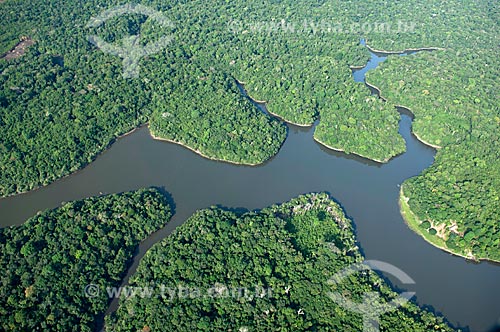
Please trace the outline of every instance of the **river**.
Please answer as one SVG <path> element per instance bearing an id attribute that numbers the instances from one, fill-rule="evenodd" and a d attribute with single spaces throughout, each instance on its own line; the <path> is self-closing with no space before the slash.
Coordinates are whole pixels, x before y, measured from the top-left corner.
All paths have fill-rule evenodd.
<path id="1" fill-rule="evenodd" d="M 104 194 L 115 193 L 153 186 L 162 187 L 171 194 L 175 203 L 175 215 L 168 225 L 141 244 L 128 277 L 146 250 L 165 237 L 197 210 L 214 205 L 251 210 L 263 208 L 274 203 L 284 202 L 303 193 L 326 191 L 340 203 L 355 224 L 359 245 L 367 259 L 381 260 L 394 265 L 406 272 L 417 283 L 407 290 L 415 291 L 417 304 L 431 307 L 437 312 L 443 314 L 454 326 L 469 327 L 471 332 L 491 332 L 500 326 L 500 266 L 489 263 L 475 264 L 437 249 L 412 232 L 405 224 L 399 212 L 398 202 L 399 186 L 405 179 L 419 174 L 433 162 L 435 151 L 419 142 L 411 133 L 411 116 L 402 113 L 399 131 L 406 141 L 407 152 L 382 165 L 367 160 L 326 149 L 312 139 L 314 128 L 301 128 L 289 125 L 288 137 L 280 151 L 273 159 L 258 167 L 240 166 L 208 160 L 178 145 L 152 139 L 147 128 L 143 127 L 133 133 L 118 140 L 94 162 L 79 172 L 38 190 L 0 200 L 0 226 L 19 225 L 38 211 L 57 207 L 63 202 Z M 376 66 L 386 58 L 373 54 L 367 68 L 354 72 L 354 78 L 361 83 L 364 79 L 364 72 Z"/>

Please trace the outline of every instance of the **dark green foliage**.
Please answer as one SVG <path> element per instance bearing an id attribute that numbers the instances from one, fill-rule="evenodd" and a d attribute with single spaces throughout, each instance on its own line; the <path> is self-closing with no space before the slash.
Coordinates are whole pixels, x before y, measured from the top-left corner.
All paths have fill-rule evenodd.
<path id="1" fill-rule="evenodd" d="M 320 24 L 342 24 L 348 30 L 351 25 L 360 21 L 360 15 L 370 15 L 370 21 L 377 21 L 385 11 L 360 10 L 355 3 L 335 0 L 309 3 L 293 1 L 240 3 L 236 2 L 216 1 L 209 6 L 195 2 L 178 3 L 154 1 L 144 4 L 165 13 L 175 26 L 171 28 L 159 27 L 142 15 L 127 15 L 109 20 L 99 28 L 85 29 L 88 20 L 114 4 L 104 0 L 83 3 L 69 1 L 7 1 L 0 6 L 2 20 L 0 50 L 5 52 L 25 34 L 37 41 L 25 57 L 12 61 L 0 61 L 0 74 L 1 133 L 0 137 L 1 161 L 0 195 L 22 192 L 47 184 L 88 164 L 118 136 L 148 121 L 161 137 L 175 140 L 201 152 L 208 157 L 250 164 L 260 163 L 277 152 L 284 139 L 284 129 L 267 119 L 241 97 L 230 80 L 234 78 L 245 82 L 250 97 L 268 101 L 268 109 L 286 120 L 300 124 L 310 124 L 320 116 L 322 122 L 314 136 L 327 146 L 382 161 L 404 151 L 404 144 L 397 132 L 397 115 L 392 107 L 370 97 L 368 90 L 352 81 L 349 65 L 364 65 L 369 53 L 359 45 L 359 30 L 352 33 L 335 33 Z M 138 79 L 123 80 L 121 59 L 101 52 L 87 42 L 87 35 L 94 34 L 111 43 L 119 44 L 123 37 L 140 32 L 142 45 L 169 33 L 174 39 L 165 50 L 140 61 L 141 75 Z M 175 114 L 175 119 L 158 118 L 163 113 Z M 52 61 L 53 57 L 63 57 L 63 66 Z M 295 26 L 291 29 L 283 28 L 281 20 Z M 267 28 L 258 28 L 259 23 L 267 24 Z M 397 38 L 394 31 L 390 37 Z"/>
<path id="2" fill-rule="evenodd" d="M 107 310 L 108 300 L 103 287 L 118 285 L 128 266 L 138 243 L 167 223 L 171 216 L 170 207 L 165 197 L 156 190 L 141 190 L 134 192 L 88 199 L 64 204 L 59 208 L 41 213 L 27 221 L 23 226 L 0 229 L 0 269 L 2 273 L 0 280 L 0 329 L 4 331 L 92 331 L 96 316 Z M 96 297 L 86 297 L 84 291 L 87 284 L 96 284 L 101 291 L 101 295 Z"/>
<path id="3" fill-rule="evenodd" d="M 421 223 L 419 227 L 421 227 L 421 228 L 426 230 L 430 228 L 431 226 L 430 222 L 429 221 L 425 221 Z"/>
<path id="4" fill-rule="evenodd" d="M 350 90 L 344 92 L 349 98 L 338 98 L 330 104 L 330 109 L 326 114 L 322 115 L 321 120 L 314 133 L 314 138 L 322 143 L 335 149 L 341 150 L 347 153 L 352 153 L 381 162 L 386 162 L 391 158 L 405 151 L 405 143 L 402 137 L 398 134 L 399 115 L 392 104 L 385 103 L 377 97 L 369 94 L 369 90 L 362 84 L 351 85 Z M 345 103 L 345 99 L 351 102 Z"/>
<path id="5" fill-rule="evenodd" d="M 31 52 L 18 60 L 16 67 L 0 61 L 0 70 L 4 69 L 4 75 L 0 75 L 0 93 L 8 106 L 0 108 L 1 127 L 0 144 L 0 161 L 2 169 L 0 176 L 0 191 L 3 195 L 30 190 L 39 185 L 45 185 L 58 178 L 75 171 L 92 161 L 95 156 L 106 148 L 113 139 L 146 121 L 144 114 L 148 114 L 148 97 L 146 93 L 136 93 L 145 86 L 141 82 L 131 85 L 124 80 L 111 79 L 120 69 L 90 78 L 85 72 L 88 68 L 68 70 L 54 63 L 51 55 L 44 54 L 36 56 Z M 69 57 L 65 57 L 65 64 L 73 60 Z"/>
<path id="6" fill-rule="evenodd" d="M 326 283 L 334 274 L 363 259 L 356 246 L 350 221 L 346 219 L 338 205 L 329 199 L 326 194 L 313 194 L 300 197 L 282 205 L 240 215 L 214 208 L 198 212 L 166 239 L 152 247 L 144 257 L 130 283 L 131 287 L 150 287 L 157 290 L 162 286 L 176 290 L 179 286 L 191 290 L 188 296 L 162 296 L 157 292 L 151 297 L 134 296 L 126 298 L 122 297 L 117 313 L 107 319 L 106 327 L 107 331 L 255 331 L 361 331 L 363 322 L 359 316 L 337 305 L 326 294 L 332 291 L 340 292 L 356 301 L 367 291 L 377 292 L 386 301 L 396 295 L 375 273 L 355 274 L 333 288 Z M 411 303 L 382 316 L 381 331 L 453 331 L 440 319 Z M 214 287 L 228 287 L 230 293 L 223 293 L 219 296 L 211 296 L 210 290 Z M 247 297 L 231 295 L 231 289 L 244 288 L 250 290 Z M 265 296 L 255 296 L 254 290 L 259 287 L 266 290 Z"/>
<path id="7" fill-rule="evenodd" d="M 141 39 L 146 43 L 165 33 L 172 33 L 178 38 L 187 38 L 186 42 L 173 40 L 170 48 L 141 60 L 141 77 L 133 79 L 123 79 L 121 59 L 102 52 L 88 42 L 87 35 L 96 33 L 112 43 L 131 33 L 136 33 L 144 18 L 135 14 L 113 19 L 98 29 L 84 29 L 91 16 L 97 16 L 103 8 L 110 7 L 110 3 L 105 1 L 91 3 L 40 1 L 33 3 L 8 1 L 0 5 L 0 16 L 5 18 L 0 27 L 1 37 L 19 34 L 0 46 L 5 51 L 19 40 L 20 35 L 28 35 L 37 41 L 25 56 L 11 61 L 0 60 L 0 169 L 0 196 L 23 192 L 49 183 L 87 165 L 117 137 L 150 120 L 153 109 L 158 114 L 169 112 L 177 116 L 175 125 L 166 125 L 155 117 L 151 119 L 152 126 L 161 127 L 164 137 L 177 139 L 194 149 L 198 149 L 209 157 L 249 164 L 261 163 L 276 154 L 285 138 L 285 127 L 265 116 L 247 100 L 243 98 L 228 74 L 210 67 L 217 66 L 217 62 L 204 56 L 197 59 L 194 46 L 202 41 L 193 40 L 185 34 L 156 27 L 149 21 L 141 26 Z M 176 8 L 183 16 L 177 18 L 174 12 L 169 18 L 180 23 L 192 14 Z M 212 75 L 213 79 L 203 84 L 205 78 L 194 74 Z M 191 118 L 197 111 L 201 121 Z M 54 62 L 55 56 L 63 61 Z"/>

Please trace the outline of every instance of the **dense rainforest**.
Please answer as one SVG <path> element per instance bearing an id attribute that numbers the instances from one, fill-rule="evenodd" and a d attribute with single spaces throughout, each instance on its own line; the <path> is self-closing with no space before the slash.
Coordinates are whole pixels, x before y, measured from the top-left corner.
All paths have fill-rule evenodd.
<path id="1" fill-rule="evenodd" d="M 126 15 L 112 18 L 97 28 L 86 27 L 89 20 L 108 8 L 121 3 L 102 0 L 81 2 L 55 0 L 27 2 L 8 0 L 0 3 L 0 54 L 7 52 L 24 36 L 35 42 L 24 56 L 11 60 L 0 59 L 0 192 L 3 196 L 26 191 L 51 182 L 85 166 L 119 136 L 148 121 L 154 135 L 181 143 L 211 158 L 246 164 L 262 163 L 278 151 L 285 138 L 285 128 L 258 110 L 240 94 L 232 79 L 244 82 L 248 95 L 257 100 L 266 101 L 269 111 L 290 122 L 308 126 L 319 119 L 314 138 L 329 147 L 383 162 L 404 151 L 404 143 L 398 132 L 398 115 L 393 106 L 400 103 L 415 112 L 414 132 L 424 141 L 442 147 L 432 169 L 404 185 L 411 208 L 420 220 L 449 228 L 440 233 L 451 251 L 477 258 L 499 259 L 498 210 L 498 85 L 499 3 L 493 0 L 409 1 L 404 2 L 329 0 L 311 2 L 285 1 L 263 2 L 214 1 L 208 7 L 204 1 L 144 1 L 140 3 L 162 12 L 173 24 L 167 28 L 142 15 Z M 118 46 L 126 35 L 140 35 L 141 43 L 148 44 L 165 34 L 174 38 L 165 49 L 142 59 L 140 77 L 123 79 L 122 59 L 102 52 L 88 42 L 88 35 L 96 35 Z M 393 51 L 423 47 L 440 47 L 446 50 L 402 58 L 395 56 L 368 77 L 389 101 L 385 103 L 373 97 L 363 84 L 352 82 L 350 67 L 364 65 L 370 54 L 358 42 L 364 37 L 372 48 Z M 385 29 L 375 29 L 377 22 L 386 23 Z"/>
<path id="2" fill-rule="evenodd" d="M 359 45 L 359 36 L 355 34 L 289 34 L 245 33 L 231 27 L 230 23 L 248 19 L 267 21 L 276 15 L 298 22 L 313 13 L 316 20 L 331 18 L 323 4 L 309 4 L 292 2 L 239 4 L 222 2 L 207 6 L 201 2 L 146 2 L 142 3 L 162 12 L 172 23 L 174 27 L 163 27 L 141 15 L 127 15 L 112 18 L 97 28 L 86 28 L 90 19 L 115 4 L 107 1 L 67 2 L 53 0 L 30 3 L 19 1 L 6 1 L 0 4 L 1 28 L 0 53 L 6 53 L 22 36 L 28 36 L 35 42 L 23 57 L 0 61 L 0 133 L 1 165 L 0 191 L 3 196 L 28 190 L 44 185 L 85 166 L 119 136 L 148 121 L 154 134 L 183 144 L 211 158 L 247 164 L 261 163 L 277 152 L 285 138 L 285 128 L 257 110 L 234 86 L 232 79 L 243 81 L 251 97 L 268 101 L 268 109 L 286 120 L 300 124 L 312 124 L 329 103 L 333 110 L 322 115 L 327 124 L 318 127 L 318 140 L 334 148 L 381 160 L 404 151 L 404 142 L 397 132 L 397 112 L 373 99 L 363 85 L 352 82 L 349 65 L 362 65 L 368 58 L 368 52 Z M 89 35 L 97 35 L 107 42 L 119 45 L 126 35 L 140 34 L 142 44 L 148 44 L 164 34 L 174 37 L 165 49 L 140 61 L 140 77 L 128 79 L 122 77 L 122 59 L 100 51 L 87 40 Z"/>
<path id="3" fill-rule="evenodd" d="M 104 293 L 99 296 L 86 296 L 84 291 L 89 284 L 102 290 L 106 287 L 119 285 L 130 263 L 139 242 L 168 222 L 171 216 L 171 209 L 166 197 L 154 188 L 126 193 L 87 199 L 64 204 L 59 208 L 39 213 L 21 226 L 0 229 L 0 265 L 2 273 L 0 280 L 0 330 L 7 331 L 94 331 L 96 317 L 103 315 L 108 306 L 108 298 Z"/>
<path id="4" fill-rule="evenodd" d="M 148 296 L 122 296 L 117 313 L 106 319 L 106 331 L 313 331 L 361 331 L 363 327 L 361 316 L 342 307 L 329 298 L 328 292 L 342 292 L 343 296 L 358 301 L 365 292 L 376 292 L 386 302 L 397 296 L 373 270 L 355 274 L 333 285 L 328 282 L 333 276 L 353 264 L 361 262 L 363 258 L 356 244 L 351 222 L 344 215 L 340 207 L 325 194 L 310 194 L 299 197 L 281 205 L 273 206 L 260 211 L 238 214 L 215 207 L 199 211 L 167 238 L 154 245 L 142 259 L 136 272 L 131 278 L 129 286 L 136 289 L 178 289 L 181 285 L 184 293 L 153 292 Z M 408 301 L 403 307 L 381 316 L 381 331 L 454 331 L 440 318 Z M 243 289 L 249 293 L 235 293 L 234 289 Z"/>
<path id="5" fill-rule="evenodd" d="M 93 28 L 86 26 L 91 18 L 123 1 L 0 0 L 0 196 L 21 193 L 52 182 L 88 165 L 118 137 L 146 123 L 155 137 L 180 143 L 209 158 L 248 165 L 263 163 L 278 152 L 286 137 L 286 125 L 259 109 L 239 91 L 236 80 L 242 82 L 251 99 L 265 101 L 268 110 L 287 122 L 308 126 L 319 120 L 313 138 L 328 147 L 383 162 L 405 151 L 404 141 L 398 133 L 398 114 L 393 106 L 404 105 L 415 114 L 413 131 L 421 140 L 438 148 L 435 163 L 421 175 L 406 181 L 401 188 L 401 208 L 411 228 L 439 247 L 468 258 L 500 261 L 500 164 L 499 53 L 500 3 L 494 0 L 354 1 L 344 0 L 247 2 L 235 1 L 143 1 L 139 2 L 161 12 L 174 24 L 166 27 L 142 15 L 122 15 Z M 203 288 L 256 287 L 273 290 L 270 296 L 246 299 L 200 297 L 170 301 L 163 298 L 124 297 L 116 314 L 106 320 L 107 329 L 115 331 L 180 329 L 187 330 L 312 330 L 361 330 L 361 317 L 335 304 L 325 293 L 334 290 L 359 300 L 366 291 L 374 291 L 388 301 L 396 295 L 374 272 L 355 277 L 334 289 L 326 283 L 333 274 L 363 258 L 355 244 L 352 226 L 337 205 L 322 194 L 304 196 L 285 204 L 242 215 L 214 208 L 198 212 L 172 235 L 148 251 L 130 285 L 135 286 L 180 285 Z M 154 189 L 65 203 L 57 209 L 40 213 L 19 227 L 0 229 L 0 263 L 4 274 L 0 291 L 0 325 L 2 330 L 27 330 L 90 331 L 109 303 L 107 296 L 85 297 L 84 285 L 95 284 L 100 288 L 119 285 L 138 243 L 167 222 L 172 213 L 166 198 Z M 118 46 L 126 36 L 136 34 L 144 46 L 166 34 L 174 37 L 167 47 L 140 60 L 140 76 L 124 79 L 122 58 L 102 52 L 88 41 L 88 35 L 97 35 Z M 411 303 L 382 317 L 382 331 L 453 331 L 437 316 Z M 350 67 L 365 65 L 370 53 L 358 43 L 363 37 L 373 49 L 395 51 L 423 47 L 439 47 L 443 50 L 403 57 L 391 56 L 380 68 L 368 74 L 367 81 L 379 87 L 386 103 L 376 97 L 362 84 L 353 82 Z M 360 28 L 363 23 L 388 22 L 393 29 L 382 32 Z M 26 53 L 22 56 L 2 56 L 28 39 Z M 356 29 L 334 32 L 340 26 Z"/>
<path id="6" fill-rule="evenodd" d="M 476 57 L 475 55 L 449 51 L 415 55 L 410 63 L 401 57 L 392 59 L 382 66 L 379 72 L 370 73 L 368 79 L 380 88 L 387 99 L 410 108 L 415 115 L 414 132 L 421 139 L 432 144 L 442 146 L 438 151 L 435 163 L 420 176 L 410 179 L 404 183 L 404 193 L 412 210 L 423 224 L 419 232 L 430 232 L 428 239 L 444 240 L 443 247 L 453 252 L 475 259 L 487 259 L 500 260 L 500 214 L 500 142 L 500 117 L 498 81 L 498 72 L 492 72 L 491 68 L 500 67 L 498 57 Z M 461 75 L 452 74 L 451 68 L 461 68 Z"/>
<path id="7" fill-rule="evenodd" d="M 160 86 L 155 92 L 153 100 L 155 112 L 151 116 L 150 127 L 151 133 L 156 137 L 182 143 L 209 158 L 244 164 L 257 164 L 270 158 L 276 154 L 280 146 L 273 142 L 283 142 L 286 137 L 286 127 L 279 121 L 264 114 L 241 94 L 234 79 L 213 69 L 204 71 L 200 68 L 179 61 L 171 65 L 171 74 L 170 90 L 164 86 Z"/>
<path id="8" fill-rule="evenodd" d="M 402 198 L 408 206 L 407 214 L 411 216 L 409 222 L 413 229 L 422 234 L 427 240 L 449 251 L 475 260 L 484 259 L 500 261 L 500 90 L 499 79 L 500 61 L 498 56 L 500 40 L 499 32 L 500 8 L 498 2 L 492 1 L 468 2 L 447 11 L 433 9 L 434 17 L 447 16 L 450 26 L 461 26 L 457 30 L 449 31 L 443 35 L 436 32 L 426 35 L 426 45 L 445 47 L 443 51 L 423 52 L 407 57 L 391 57 L 376 70 L 368 73 L 367 81 L 380 89 L 383 95 L 390 103 L 402 105 L 410 109 L 415 115 L 413 131 L 422 141 L 439 147 L 434 164 L 421 175 L 403 183 Z M 371 41 L 376 48 L 408 48 L 409 43 L 385 40 L 377 39 Z M 411 15 L 410 11 L 403 14 Z"/>

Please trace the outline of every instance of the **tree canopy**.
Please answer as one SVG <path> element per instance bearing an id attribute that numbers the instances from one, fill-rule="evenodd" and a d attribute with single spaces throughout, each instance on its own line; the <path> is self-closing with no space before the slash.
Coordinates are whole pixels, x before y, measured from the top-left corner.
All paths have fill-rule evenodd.
<path id="1" fill-rule="evenodd" d="M 26 36 L 35 41 L 24 56 L 12 60 L 0 59 L 0 192 L 2 196 L 23 192 L 47 184 L 87 165 L 119 136 L 148 121 L 155 136 L 183 144 L 210 158 L 251 165 L 261 163 L 277 153 L 286 136 L 286 129 L 241 96 L 233 80 L 243 81 L 248 94 L 256 100 L 266 101 L 267 110 L 290 122 L 308 126 L 319 118 L 314 137 L 326 146 L 383 162 L 404 151 L 404 143 L 397 130 L 398 116 L 393 106 L 399 104 L 409 107 L 415 114 L 414 133 L 424 141 L 442 147 L 429 171 L 405 184 L 411 207 L 421 219 L 458 228 L 456 232 L 446 232 L 445 239 L 461 248 L 476 258 L 497 259 L 500 252 L 498 240 L 498 136 L 499 130 L 498 85 L 499 3 L 494 0 L 407 1 L 403 2 L 330 0 L 309 2 L 288 0 L 267 2 L 212 1 L 210 6 L 198 1 L 148 1 L 143 4 L 163 13 L 174 25 L 166 27 L 142 15 L 132 14 L 114 17 L 97 27 L 87 27 L 88 21 L 116 3 L 105 0 L 80 2 L 51 0 L 11 1 L 0 2 L 0 53 L 5 53 Z M 87 41 L 89 34 L 118 45 L 125 36 L 140 35 L 140 45 L 145 45 L 167 34 L 174 38 L 164 50 L 140 59 L 140 77 L 123 79 L 123 59 L 100 51 Z M 368 79 L 379 87 L 389 102 L 385 103 L 373 97 L 363 84 L 353 82 L 350 67 L 364 65 L 369 57 L 368 51 L 358 43 L 364 37 L 372 48 L 393 51 L 423 47 L 440 47 L 446 50 L 406 57 L 393 56 L 381 68 L 369 73 Z M 461 241 L 468 231 L 474 231 L 473 241 Z M 378 23 L 383 23 L 384 29 L 375 29 Z"/>
<path id="2" fill-rule="evenodd" d="M 372 271 L 354 274 L 332 286 L 328 282 L 333 276 L 353 264 L 361 262 L 363 258 L 356 244 L 351 223 L 344 215 L 340 207 L 325 194 L 310 194 L 255 212 L 238 214 L 215 207 L 197 212 L 167 238 L 156 244 L 143 257 L 135 274 L 131 277 L 129 286 L 134 288 L 169 289 L 174 293 L 152 291 L 152 296 L 123 296 L 116 314 L 106 319 L 106 331 L 269 331 L 361 331 L 363 326 L 361 316 L 344 308 L 329 298 L 328 292 L 339 292 L 354 301 L 360 301 L 365 292 L 376 292 L 386 302 L 397 296 L 376 273 Z M 381 316 L 381 331 L 454 331 L 440 318 L 410 302 L 400 308 Z M 237 288 L 249 293 L 236 293 Z"/>
<path id="3" fill-rule="evenodd" d="M 149 189 L 126 193 L 93 198 L 67 203 L 56 209 L 40 213 L 21 226 L 0 229 L 0 265 L 2 273 L 0 280 L 0 329 L 4 331 L 92 331 L 95 327 L 95 318 L 104 313 L 108 307 L 109 299 L 105 292 L 105 287 L 118 286 L 127 270 L 139 242 L 166 224 L 171 216 L 171 208 L 165 196 L 157 190 Z M 86 293 L 88 285 L 97 289 L 100 293 Z"/>
<path id="4" fill-rule="evenodd" d="M 498 70 L 500 63 L 497 56 L 487 49 L 451 50 L 413 55 L 411 60 L 404 57 L 391 58 L 383 64 L 381 70 L 368 74 L 367 79 L 380 88 L 384 96 L 390 101 L 410 108 L 415 115 L 413 131 L 420 139 L 431 144 L 441 146 L 437 153 L 434 164 L 421 175 L 408 180 L 402 185 L 410 208 L 421 222 L 430 222 L 432 226 L 417 230 L 433 242 L 450 251 L 475 260 L 482 259 L 500 261 L 500 117 L 498 79 Z"/>

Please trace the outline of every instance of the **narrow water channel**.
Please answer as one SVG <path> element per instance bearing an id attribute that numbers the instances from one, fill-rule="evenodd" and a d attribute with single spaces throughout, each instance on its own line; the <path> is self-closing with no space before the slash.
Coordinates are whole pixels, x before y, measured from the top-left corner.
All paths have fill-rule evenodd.
<path id="1" fill-rule="evenodd" d="M 213 205 L 254 210 L 288 200 L 303 193 L 326 191 L 340 203 L 355 224 L 359 244 L 366 258 L 384 261 L 399 267 L 416 281 L 410 291 L 415 291 L 418 304 L 431 307 L 437 312 L 444 314 L 453 325 L 463 327 L 469 326 L 471 332 L 490 332 L 500 325 L 500 286 L 500 266 L 488 263 L 475 264 L 441 251 L 427 243 L 407 227 L 400 215 L 398 205 L 399 186 L 405 179 L 419 174 L 433 162 L 435 151 L 419 142 L 411 133 L 411 116 L 402 113 L 399 131 L 406 141 L 407 152 L 382 165 L 367 160 L 326 149 L 312 139 L 314 128 L 302 128 L 290 126 L 287 139 L 277 156 L 259 167 L 238 166 L 205 159 L 178 145 L 152 139 L 146 126 L 120 139 L 93 163 L 81 171 L 36 191 L 0 200 L 0 227 L 19 225 L 38 211 L 57 207 L 63 202 L 104 194 L 115 193 L 153 186 L 160 187 L 171 194 L 175 202 L 175 215 L 168 225 L 141 244 L 125 282 L 136 267 L 139 260 L 152 245 L 167 236 L 197 210 Z M 368 66 L 375 66 L 385 60 L 373 53 Z M 354 72 L 354 78 L 363 83 L 367 68 Z"/>

